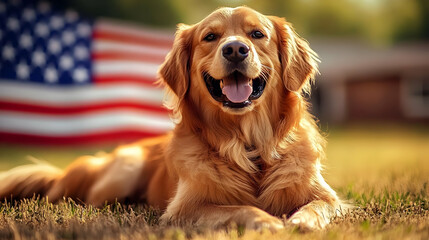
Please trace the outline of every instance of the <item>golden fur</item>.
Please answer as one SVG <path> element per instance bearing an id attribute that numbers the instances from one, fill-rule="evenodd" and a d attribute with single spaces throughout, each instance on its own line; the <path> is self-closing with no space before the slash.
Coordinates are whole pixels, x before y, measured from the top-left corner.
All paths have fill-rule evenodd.
<path id="1" fill-rule="evenodd" d="M 340 200 L 321 176 L 321 162 L 324 157 L 325 140 L 321 136 L 313 118 L 307 111 L 307 103 L 301 93 L 309 91 L 310 82 L 317 70 L 317 57 L 306 41 L 299 37 L 284 19 L 260 14 L 252 9 L 242 7 L 218 9 L 199 23 L 191 26 L 180 24 L 178 28 L 173 47 L 159 71 L 160 80 L 171 91 L 168 106 L 173 109 L 176 126 L 172 133 L 162 137 L 145 140 L 117 148 L 114 153 L 80 157 L 64 171 L 39 165 L 24 166 L 4 173 L 0 176 L 0 197 L 31 197 L 34 193 L 46 195 L 53 202 L 65 196 L 75 198 L 90 204 L 101 205 L 106 201 L 142 201 L 165 210 L 161 222 L 175 224 L 193 224 L 220 227 L 233 222 L 253 229 L 268 228 L 274 231 L 285 226 L 279 217 L 288 216 L 287 223 L 306 228 L 323 228 L 340 209 Z M 225 61 L 221 53 L 222 46 L 232 41 L 239 41 L 249 46 L 249 55 L 242 64 L 246 64 L 245 75 L 254 78 L 261 75 L 267 83 L 263 94 L 250 105 L 242 108 L 227 108 L 211 97 L 205 85 L 202 73 L 207 73 L 217 79 L 224 79 L 226 72 Z M 264 38 L 254 39 L 248 34 L 256 29 L 264 33 Z M 209 33 L 215 33 L 215 41 L 207 41 L 203 38 Z"/>

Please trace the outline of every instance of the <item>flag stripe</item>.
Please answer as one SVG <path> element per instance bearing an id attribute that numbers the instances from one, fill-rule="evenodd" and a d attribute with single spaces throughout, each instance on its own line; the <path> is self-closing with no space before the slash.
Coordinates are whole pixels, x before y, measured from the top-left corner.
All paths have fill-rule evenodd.
<path id="1" fill-rule="evenodd" d="M 122 74 L 132 74 L 150 77 L 156 78 L 159 64 L 149 63 L 145 62 L 129 61 L 122 61 L 113 60 L 109 61 L 98 61 L 94 63 L 93 67 L 93 71 L 95 75 L 101 75 Z"/>
<path id="2" fill-rule="evenodd" d="M 119 102 L 117 101 L 108 103 L 88 104 L 73 106 L 52 106 L 40 105 L 25 103 L 10 102 L 4 101 L 0 101 L 0 110 L 7 111 L 13 111 L 29 113 L 45 114 L 56 115 L 69 115 L 92 112 L 99 111 L 103 111 L 111 109 L 114 110 L 123 109 L 127 109 L 149 111 L 153 111 L 153 114 L 161 114 L 165 115 L 169 111 L 165 108 L 160 106 L 156 106 L 139 103 L 131 102 Z"/>
<path id="3" fill-rule="evenodd" d="M 162 56 L 166 56 L 170 49 L 171 48 L 166 48 L 152 47 L 144 45 L 138 44 L 134 44 L 122 43 L 109 41 L 99 40 L 93 42 L 92 48 L 92 52 L 95 53 L 105 52 L 112 51 L 128 53 L 137 54 L 145 54 Z"/>
<path id="4" fill-rule="evenodd" d="M 125 43 L 138 44 L 155 47 L 167 48 L 172 46 L 172 42 L 170 40 L 158 39 L 151 38 L 143 35 L 141 36 L 131 34 L 119 33 L 109 31 L 105 31 L 100 29 L 95 29 L 92 36 L 96 40 L 100 39 L 109 41 L 113 41 Z"/>
<path id="5" fill-rule="evenodd" d="M 173 128 L 173 124 L 169 118 L 165 116 L 157 116 L 152 113 L 121 110 L 111 110 L 109 111 L 97 112 L 89 114 L 77 114 L 70 116 L 53 116 L 5 111 L 0 111 L 0 131 L 22 134 L 30 134 L 44 136 L 73 136 L 93 132 L 111 131 L 120 128 L 131 127 L 137 130 L 153 133 L 161 133 Z"/>
<path id="6" fill-rule="evenodd" d="M 119 75 L 112 75 L 98 76 L 94 76 L 93 81 L 97 84 L 128 84 L 141 85 L 144 87 L 150 87 L 154 88 L 158 86 L 155 79 L 151 77 L 140 76 L 134 75 L 125 74 L 121 74 Z"/>
<path id="7" fill-rule="evenodd" d="M 122 60 L 129 61 L 148 62 L 153 63 L 160 64 L 165 60 L 165 56 L 163 55 L 152 54 L 144 53 L 146 54 L 136 53 L 129 53 L 116 51 L 107 51 L 103 52 L 96 52 L 92 54 L 92 59 L 97 61 L 98 59 L 99 61 L 106 60 Z"/>
<path id="8" fill-rule="evenodd" d="M 159 106 L 163 99 L 163 90 L 155 87 L 148 87 L 144 88 L 131 85 L 108 84 L 104 84 L 96 86 L 92 85 L 87 85 L 71 87 L 46 86 L 35 84 L 0 81 L 0 101 L 11 101 L 21 103 L 30 102 L 34 104 L 52 106 L 72 106 L 80 104 L 87 104 L 102 103 L 120 101 L 124 101 L 140 103 L 151 105 Z"/>
<path id="9" fill-rule="evenodd" d="M 143 26 L 139 25 L 134 25 L 129 22 L 124 23 L 124 22 L 107 19 L 99 19 L 96 23 L 94 28 L 101 31 L 110 32 L 120 35 L 125 36 L 132 36 L 146 38 L 164 42 L 166 43 L 170 43 L 170 48 L 173 42 L 173 38 L 171 37 L 174 33 L 170 31 L 161 30 L 157 30 L 152 28 L 147 28 Z"/>
<path id="10" fill-rule="evenodd" d="M 126 128 L 116 129 L 112 131 L 94 132 L 81 134 L 76 136 L 44 136 L 28 134 L 16 133 L 11 133 L 7 131 L 0 131 L 0 142 L 10 143 L 31 144 L 37 143 L 38 144 L 56 145 L 87 144 L 96 143 L 98 144 L 103 142 L 107 143 L 111 143 L 113 142 L 118 143 L 118 141 L 122 142 L 126 142 L 144 138 L 148 137 L 152 137 L 161 135 L 163 133 L 156 133 L 138 130 L 132 128 Z"/>

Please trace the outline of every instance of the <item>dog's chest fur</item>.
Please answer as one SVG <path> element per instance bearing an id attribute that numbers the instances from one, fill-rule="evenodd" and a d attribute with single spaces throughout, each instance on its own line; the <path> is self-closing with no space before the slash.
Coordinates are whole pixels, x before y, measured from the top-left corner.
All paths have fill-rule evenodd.
<path id="1" fill-rule="evenodd" d="M 216 141 L 213 145 L 201 140 L 200 135 L 194 134 L 187 134 L 173 141 L 174 155 L 170 155 L 172 160 L 172 164 L 177 166 L 176 170 L 178 174 L 187 173 L 180 178 L 189 181 L 189 188 L 196 188 L 201 195 L 201 200 L 215 204 L 224 205 L 249 205 L 261 208 L 272 214 L 288 213 L 297 207 L 301 206 L 310 200 L 306 198 L 312 190 L 310 182 L 317 170 L 312 167 L 317 158 L 312 149 L 310 140 L 303 134 L 298 141 L 290 142 L 286 141 L 280 146 L 275 146 L 267 138 L 258 136 L 265 136 L 255 131 L 250 131 L 249 124 L 244 132 L 253 133 L 241 141 L 237 137 L 221 141 Z M 182 145 L 193 141 L 193 145 L 186 148 Z M 254 121 L 256 125 L 265 121 Z M 191 169 L 185 172 L 181 169 Z"/>
<path id="2" fill-rule="evenodd" d="M 310 189 L 299 189 L 297 184 L 310 178 L 312 174 L 307 173 L 299 160 L 297 153 L 286 154 L 281 157 L 275 165 L 270 165 L 259 155 L 253 155 L 255 149 L 248 147 L 250 157 L 248 159 L 258 168 L 252 172 L 248 172 L 242 169 L 237 165 L 230 162 L 224 159 L 215 159 L 207 162 L 208 167 L 218 174 L 205 176 L 204 184 L 207 189 L 211 189 L 208 193 L 208 198 L 213 202 L 217 204 L 247 205 L 256 206 L 274 214 L 278 212 L 287 213 L 291 211 L 299 205 L 305 203 L 308 199 L 301 199 L 297 200 L 301 194 L 295 194 L 308 191 Z M 276 206 L 274 210 L 273 206 Z"/>

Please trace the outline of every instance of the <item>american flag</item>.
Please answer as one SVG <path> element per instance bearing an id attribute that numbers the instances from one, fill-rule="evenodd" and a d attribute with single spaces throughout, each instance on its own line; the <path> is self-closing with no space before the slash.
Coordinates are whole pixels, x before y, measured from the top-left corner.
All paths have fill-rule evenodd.
<path id="1" fill-rule="evenodd" d="M 58 11 L 48 2 L 20 0 L 1 0 L 0 6 L 0 142 L 51 143 L 79 143 L 128 140 L 161 134 L 173 127 L 173 122 L 169 119 L 167 110 L 162 107 L 163 90 L 155 85 L 157 70 L 172 45 L 173 34 L 106 20 L 91 21 L 80 16 L 73 10 Z"/>

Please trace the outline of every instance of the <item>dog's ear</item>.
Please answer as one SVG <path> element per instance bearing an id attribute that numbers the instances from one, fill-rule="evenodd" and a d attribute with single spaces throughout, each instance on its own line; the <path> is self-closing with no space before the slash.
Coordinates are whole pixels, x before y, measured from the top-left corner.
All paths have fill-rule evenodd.
<path id="1" fill-rule="evenodd" d="M 310 82 L 318 71 L 318 64 L 319 60 L 317 55 L 309 46 L 308 42 L 306 41 L 297 34 L 289 23 L 283 18 L 271 16 L 269 17 L 273 23 L 277 33 L 278 41 L 279 56 L 282 67 L 282 78 L 286 88 L 290 91 L 303 91 L 308 93 L 310 90 Z"/>
<path id="2" fill-rule="evenodd" d="M 160 77 L 163 82 L 167 84 L 170 89 L 175 93 L 180 100 L 184 98 L 189 86 L 190 77 L 189 73 L 190 61 L 192 46 L 192 27 L 184 24 L 179 24 L 176 31 L 175 38 L 172 49 L 166 57 L 166 59 L 161 66 L 158 72 Z"/>

